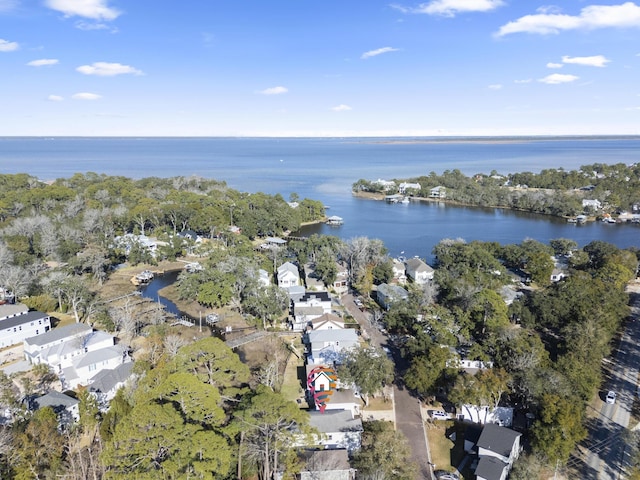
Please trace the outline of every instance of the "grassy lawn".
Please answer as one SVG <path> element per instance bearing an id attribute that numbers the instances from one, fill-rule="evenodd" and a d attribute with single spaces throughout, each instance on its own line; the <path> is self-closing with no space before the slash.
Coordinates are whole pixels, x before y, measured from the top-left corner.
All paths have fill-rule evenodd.
<path id="1" fill-rule="evenodd" d="M 453 422 L 445 421 L 439 421 L 437 422 L 427 422 L 426 428 L 431 458 L 431 462 L 435 464 L 437 469 L 447 470 L 451 470 L 451 453 L 454 443 L 446 437 L 446 428 L 450 426 Z"/>
<path id="2" fill-rule="evenodd" d="M 286 399 L 293 401 L 300 399 L 303 402 L 298 405 L 302 408 L 306 408 L 308 406 L 304 400 L 304 391 L 302 388 L 302 380 L 299 374 L 304 371 L 304 362 L 302 358 L 299 359 L 297 356 L 292 353 L 289 356 L 283 376 L 283 380 L 281 388 L 281 392 Z M 299 352 L 302 352 L 302 344 L 298 345 L 295 345 Z"/>
<path id="3" fill-rule="evenodd" d="M 374 397 L 369 396 L 369 403 L 365 410 L 369 411 L 373 411 L 392 410 L 393 408 L 393 404 L 391 400 L 387 400 L 381 395 Z"/>

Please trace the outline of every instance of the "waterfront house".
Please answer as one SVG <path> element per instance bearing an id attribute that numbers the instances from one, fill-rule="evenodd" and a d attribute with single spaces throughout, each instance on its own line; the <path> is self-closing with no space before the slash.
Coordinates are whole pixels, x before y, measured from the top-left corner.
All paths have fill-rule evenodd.
<path id="1" fill-rule="evenodd" d="M 51 321 L 49 316 L 45 313 L 37 311 L 30 311 L 26 305 L 18 303 L 19 304 L 4 304 L 0 305 L 0 348 L 22 343 L 27 338 L 43 334 L 51 329 Z"/>
<path id="2" fill-rule="evenodd" d="M 80 338 L 93 331 L 92 327 L 83 323 L 74 323 L 53 329 L 43 334 L 25 339 L 23 343 L 25 359 L 31 364 L 44 363 L 44 358 L 48 358 L 49 349 L 53 348 Z"/>
<path id="3" fill-rule="evenodd" d="M 277 278 L 278 286 L 282 288 L 286 288 L 299 285 L 300 281 L 299 271 L 297 266 L 290 262 L 286 262 L 277 268 Z"/>
<path id="4" fill-rule="evenodd" d="M 411 258 L 405 262 L 406 272 L 407 277 L 417 284 L 425 284 L 434 279 L 434 269 L 428 265 L 423 261 L 419 258 Z"/>
<path id="5" fill-rule="evenodd" d="M 421 189 L 421 185 L 418 183 L 403 182 L 399 184 L 398 189 L 399 193 L 404 194 L 413 194 L 419 192 Z"/>
<path id="6" fill-rule="evenodd" d="M 381 187 L 384 192 L 396 189 L 396 185 L 394 181 L 390 181 L 381 179 L 377 179 L 376 181 L 372 182 L 372 183 Z"/>
<path id="7" fill-rule="evenodd" d="M 582 203 L 583 208 L 588 208 L 596 211 L 601 209 L 602 205 L 600 201 L 596 199 L 584 199 L 583 198 Z"/>
<path id="8" fill-rule="evenodd" d="M 446 188 L 443 186 L 437 186 L 435 187 L 430 189 L 429 198 L 440 199 L 445 199 L 446 197 Z"/>
<path id="9" fill-rule="evenodd" d="M 398 285 L 390 285 L 385 283 L 377 286 L 376 297 L 379 304 L 384 308 L 388 310 L 393 303 L 400 301 L 407 300 L 408 298 L 408 293 L 405 289 Z"/>

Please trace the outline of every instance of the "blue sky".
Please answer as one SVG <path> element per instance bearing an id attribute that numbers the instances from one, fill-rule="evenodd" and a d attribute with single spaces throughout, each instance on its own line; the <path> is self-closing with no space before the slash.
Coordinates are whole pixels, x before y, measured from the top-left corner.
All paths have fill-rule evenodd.
<path id="1" fill-rule="evenodd" d="M 396 3 L 373 0 L 310 1 L 260 0 L 183 0 L 176 2 L 137 0 L 0 0 L 0 101 L 2 116 L 0 135 L 159 136 L 351 136 L 640 134 L 640 2 L 563 0 L 557 5 L 529 0 L 435 0 L 422 3 L 400 0 Z"/>

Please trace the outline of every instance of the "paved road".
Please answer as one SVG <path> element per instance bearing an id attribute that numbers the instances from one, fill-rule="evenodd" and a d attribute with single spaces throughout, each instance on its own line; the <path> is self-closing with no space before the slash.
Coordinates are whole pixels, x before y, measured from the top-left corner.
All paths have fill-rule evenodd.
<path id="1" fill-rule="evenodd" d="M 432 478 L 432 472 L 429 464 L 430 460 L 427 439 L 424 428 L 419 400 L 403 387 L 397 381 L 394 387 L 394 393 L 396 428 L 405 435 L 412 450 L 412 458 L 418 466 L 417 479 L 423 480 Z M 368 313 L 362 311 L 355 305 L 351 294 L 344 294 L 341 299 L 343 305 L 359 324 L 369 338 L 372 345 L 390 347 L 387 336 L 382 334 L 373 324 Z M 396 352 L 392 349 L 396 366 L 396 377 L 401 378 L 402 371 L 405 366 L 401 364 L 400 359 Z"/>
<path id="2" fill-rule="evenodd" d="M 637 339 L 640 339 L 640 286 L 636 286 L 631 293 L 632 307 L 632 315 L 621 338 L 619 345 L 605 369 L 609 377 L 605 383 L 605 390 L 614 390 L 617 394 L 616 404 L 607 404 L 604 400 L 607 391 L 601 392 L 601 403 L 597 417 L 588 425 L 589 437 L 581 443 L 581 449 L 584 454 L 581 458 L 575 457 L 570 460 L 570 466 L 580 468 L 584 480 L 615 480 L 625 478 L 625 472 L 630 460 L 627 446 L 627 435 L 634 399 L 638 392 L 637 381 L 640 362 L 640 344 Z"/>

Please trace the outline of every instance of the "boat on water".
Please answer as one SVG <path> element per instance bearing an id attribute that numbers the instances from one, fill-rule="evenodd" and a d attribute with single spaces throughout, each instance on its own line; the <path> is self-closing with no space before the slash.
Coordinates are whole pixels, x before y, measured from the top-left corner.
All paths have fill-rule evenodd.
<path id="1" fill-rule="evenodd" d="M 409 197 L 404 197 L 402 201 L 399 203 L 405 204 L 409 204 L 410 202 Z"/>
<path id="2" fill-rule="evenodd" d="M 155 276 L 153 272 L 149 270 L 145 270 L 135 275 L 131 280 L 131 282 L 135 285 L 145 285 L 152 281 L 154 277 Z"/>

